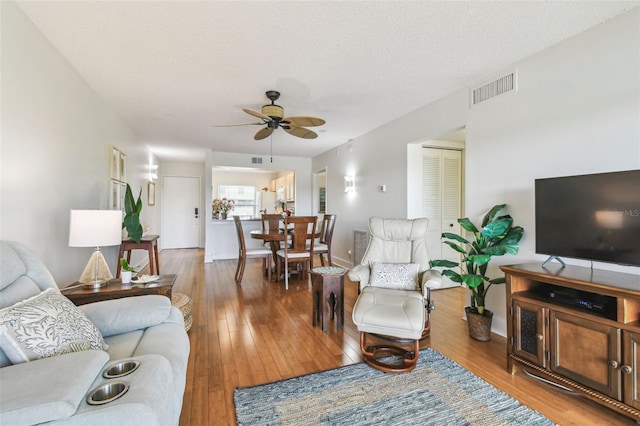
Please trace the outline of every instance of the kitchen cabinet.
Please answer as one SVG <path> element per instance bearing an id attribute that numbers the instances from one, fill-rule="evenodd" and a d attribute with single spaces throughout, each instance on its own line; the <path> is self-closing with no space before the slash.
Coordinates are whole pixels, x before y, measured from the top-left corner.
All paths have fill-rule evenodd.
<path id="1" fill-rule="evenodd" d="M 296 173 L 292 172 L 285 175 L 279 177 L 270 181 L 270 190 L 277 193 L 277 199 L 283 199 L 287 201 L 291 202 L 295 201 L 295 174 Z"/>

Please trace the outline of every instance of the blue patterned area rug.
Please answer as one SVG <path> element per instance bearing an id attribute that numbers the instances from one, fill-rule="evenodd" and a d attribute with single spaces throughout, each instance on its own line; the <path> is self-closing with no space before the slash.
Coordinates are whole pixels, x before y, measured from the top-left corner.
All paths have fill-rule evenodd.
<path id="1" fill-rule="evenodd" d="M 530 409 L 434 350 L 427 348 L 421 351 L 420 358 L 414 371 L 403 374 L 385 374 L 365 364 L 361 363 L 257 386 L 236 389 L 234 395 L 237 421 L 239 425 L 445 425 L 484 425 L 488 426 L 507 425 L 554 425 L 549 420 L 539 413 Z"/>

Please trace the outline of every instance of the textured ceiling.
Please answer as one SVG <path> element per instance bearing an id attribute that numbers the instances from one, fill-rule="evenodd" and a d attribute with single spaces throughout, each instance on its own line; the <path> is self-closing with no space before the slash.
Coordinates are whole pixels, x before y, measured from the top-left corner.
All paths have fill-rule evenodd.
<path id="1" fill-rule="evenodd" d="M 314 128 L 320 136 L 312 141 L 296 138 L 279 129 L 273 133 L 273 155 L 315 156 L 470 84 L 479 83 L 505 67 L 639 5 L 637 1 L 556 2 L 534 1 L 516 2 L 478 1 L 471 2 L 437 1 L 364 2 L 326 1 L 33 1 L 19 2 L 20 7 L 94 90 L 116 110 L 162 159 L 204 160 L 204 149 L 265 155 L 270 151 L 269 139 L 253 141 L 258 126 L 215 128 L 210 125 L 257 122 L 255 118 L 243 113 L 242 108 L 258 109 L 268 101 L 263 92 L 273 89 L 283 93 L 277 103 L 285 108 L 285 115 L 309 115 L 326 119 L 325 126 Z"/>

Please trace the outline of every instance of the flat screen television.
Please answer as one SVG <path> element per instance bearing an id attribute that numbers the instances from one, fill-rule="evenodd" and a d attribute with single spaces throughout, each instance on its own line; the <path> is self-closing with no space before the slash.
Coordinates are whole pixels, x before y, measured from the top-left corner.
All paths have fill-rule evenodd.
<path id="1" fill-rule="evenodd" d="M 592 260 L 627 265 L 640 266 L 640 170 L 538 179 L 535 180 L 535 215 L 536 253 L 552 256 Z"/>

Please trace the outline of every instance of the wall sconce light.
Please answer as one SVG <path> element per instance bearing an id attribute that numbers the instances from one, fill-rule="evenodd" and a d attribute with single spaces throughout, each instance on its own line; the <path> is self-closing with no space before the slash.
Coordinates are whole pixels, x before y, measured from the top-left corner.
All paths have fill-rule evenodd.
<path id="1" fill-rule="evenodd" d="M 151 164 L 148 166 L 149 168 L 148 180 L 152 182 L 158 178 L 157 171 L 159 166 L 155 164 Z"/>
<path id="2" fill-rule="evenodd" d="M 348 193 L 349 192 L 355 192 L 355 179 L 353 175 L 345 175 L 344 178 L 344 191 Z"/>

